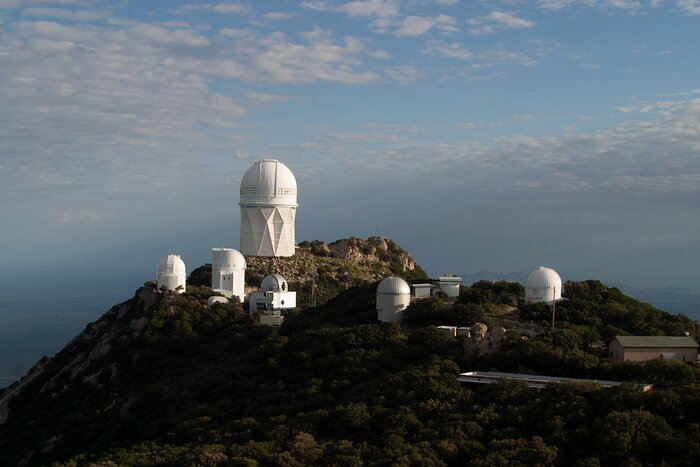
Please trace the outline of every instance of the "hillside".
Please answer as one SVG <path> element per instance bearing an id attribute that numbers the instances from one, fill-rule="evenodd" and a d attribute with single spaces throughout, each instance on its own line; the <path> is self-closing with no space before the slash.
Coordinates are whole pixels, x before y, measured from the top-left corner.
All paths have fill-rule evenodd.
<path id="1" fill-rule="evenodd" d="M 319 306 L 291 315 L 280 329 L 257 325 L 248 318 L 237 303 L 205 307 L 212 289 L 194 286 L 182 295 L 159 292 L 151 282 L 138 289 L 132 299 L 116 306 L 69 343 L 56 357 L 42 361 L 18 384 L 7 390 L 17 392 L 9 405 L 9 417 L 0 427 L 0 465 L 290 465 L 591 465 L 698 465 L 700 461 L 700 379 L 694 366 L 660 360 L 645 364 L 610 364 L 593 343 L 611 333 L 677 334 L 683 328 L 698 338 L 700 327 L 685 317 L 670 315 L 594 281 L 566 283 L 556 334 L 548 331 L 546 309 L 517 301 L 523 287 L 512 283 L 483 281 L 464 289 L 455 304 L 429 299 L 410 305 L 404 326 L 375 323 L 373 282 L 351 287 Z M 463 388 L 456 382 L 455 373 L 474 369 L 529 372 L 552 375 L 651 382 L 658 388 L 651 394 L 641 394 L 632 384 L 604 390 L 592 385 L 565 385 L 537 391 L 512 381 L 489 387 Z M 468 339 L 447 337 L 432 325 L 448 323 L 470 325 L 480 321 L 484 334 Z M 489 346 L 479 347 L 479 338 L 489 339 Z"/>
<path id="2" fill-rule="evenodd" d="M 311 289 L 315 284 L 316 292 L 316 303 L 321 304 L 334 297 L 343 290 L 356 286 L 375 282 L 391 275 L 398 275 L 408 280 L 428 278 L 426 274 L 411 256 L 392 240 L 374 236 L 365 240 L 355 237 L 337 240 L 329 244 L 318 240 L 301 242 L 298 246 L 296 255 L 292 257 L 271 257 L 247 256 L 246 283 L 251 288 L 257 288 L 266 275 L 275 273 L 283 275 L 290 285 L 290 290 L 297 291 L 297 303 L 300 308 L 306 308 L 309 304 Z M 193 271 L 188 280 L 188 284 L 205 286 L 211 285 L 211 267 L 205 265 Z"/>

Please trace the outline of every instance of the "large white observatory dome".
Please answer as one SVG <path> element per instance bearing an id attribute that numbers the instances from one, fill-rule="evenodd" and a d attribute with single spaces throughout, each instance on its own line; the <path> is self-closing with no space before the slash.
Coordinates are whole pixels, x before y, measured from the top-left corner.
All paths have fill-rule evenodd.
<path id="1" fill-rule="evenodd" d="M 181 293 L 185 292 L 186 284 L 186 269 L 185 264 L 182 260 L 179 255 L 170 254 L 163 259 L 157 266 L 157 287 L 160 289 L 163 285 L 169 290 Z"/>
<path id="2" fill-rule="evenodd" d="M 546 267 L 540 266 L 529 274 L 526 280 L 525 289 L 525 296 L 526 302 L 550 302 L 561 299 L 562 281 L 560 276 L 555 270 Z"/>
<path id="3" fill-rule="evenodd" d="M 402 321 L 403 312 L 410 302 L 411 291 L 407 282 L 399 277 L 392 276 L 384 279 L 378 284 L 376 297 L 377 315 L 379 321 L 384 322 Z"/>
<path id="4" fill-rule="evenodd" d="M 269 204 L 296 205 L 297 201 L 297 184 L 294 175 L 286 165 L 276 159 L 264 159 L 254 163 L 243 176 L 240 189 L 241 204 Z"/>
<path id="5" fill-rule="evenodd" d="M 297 205 L 297 185 L 295 177 L 289 168 L 280 161 L 273 159 L 264 159 L 255 163 L 243 176 L 240 189 L 241 227 L 241 252 L 245 255 L 268 256 L 293 256 L 295 252 L 295 217 Z"/>

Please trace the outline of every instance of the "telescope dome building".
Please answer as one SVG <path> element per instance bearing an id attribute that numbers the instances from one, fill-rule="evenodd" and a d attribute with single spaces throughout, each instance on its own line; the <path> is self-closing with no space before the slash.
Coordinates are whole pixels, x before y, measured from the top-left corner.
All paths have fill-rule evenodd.
<path id="1" fill-rule="evenodd" d="M 540 266 L 528 275 L 525 286 L 525 299 L 527 303 L 540 302 L 552 302 L 561 299 L 562 283 L 561 277 L 555 270 L 546 267 Z"/>
<path id="2" fill-rule="evenodd" d="M 376 297 L 377 319 L 382 322 L 400 322 L 403 317 L 403 312 L 410 303 L 411 290 L 407 282 L 401 278 L 393 276 L 382 279 L 377 288 Z"/>
<path id="3" fill-rule="evenodd" d="M 212 281 L 211 288 L 215 290 L 225 291 L 238 297 L 242 304 L 244 300 L 245 290 L 245 276 L 246 262 L 244 256 L 237 250 L 230 248 L 212 248 Z"/>
<path id="4" fill-rule="evenodd" d="M 240 241 L 240 251 L 243 255 L 285 257 L 293 256 L 295 252 L 295 218 L 297 206 L 297 185 L 295 177 L 289 168 L 280 161 L 273 159 L 264 159 L 256 162 L 243 176 L 240 187 L 241 230 Z"/>
<path id="5" fill-rule="evenodd" d="M 156 273 L 157 277 L 157 286 L 159 290 L 164 285 L 169 291 L 175 291 L 179 293 L 184 293 L 186 286 L 186 269 L 185 264 L 179 255 L 171 254 L 167 256 L 158 264 Z"/>

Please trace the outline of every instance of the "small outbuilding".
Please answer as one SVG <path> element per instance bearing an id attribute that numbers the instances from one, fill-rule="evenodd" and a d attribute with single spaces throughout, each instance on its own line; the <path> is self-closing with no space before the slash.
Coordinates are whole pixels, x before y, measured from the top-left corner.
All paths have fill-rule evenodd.
<path id="1" fill-rule="evenodd" d="M 416 284 L 413 284 L 414 293 L 414 297 L 417 299 L 426 298 L 430 298 L 432 295 L 432 290 L 436 287 L 432 284 L 428 283 L 420 283 Z"/>
<path id="2" fill-rule="evenodd" d="M 446 274 L 442 276 L 438 277 L 440 290 L 449 298 L 455 298 L 459 296 L 459 289 L 463 282 L 462 277 L 453 276 Z"/>
<path id="3" fill-rule="evenodd" d="M 609 356 L 612 361 L 631 361 L 636 362 L 652 360 L 658 358 L 681 361 L 691 363 L 696 363 L 698 358 L 698 344 L 691 336 L 616 336 L 614 340 L 609 343 Z"/>

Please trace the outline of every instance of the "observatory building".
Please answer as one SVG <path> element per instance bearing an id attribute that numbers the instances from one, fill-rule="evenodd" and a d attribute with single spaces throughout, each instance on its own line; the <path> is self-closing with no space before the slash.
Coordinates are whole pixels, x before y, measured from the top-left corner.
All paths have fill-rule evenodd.
<path id="1" fill-rule="evenodd" d="M 157 285 L 158 289 L 164 286 L 169 290 L 179 293 L 184 293 L 186 288 L 186 270 L 185 265 L 179 255 L 170 254 L 163 259 L 157 266 L 156 275 Z"/>
<path id="2" fill-rule="evenodd" d="M 290 169 L 281 162 L 273 159 L 264 159 L 255 163 L 243 176 L 240 188 L 241 228 L 240 241 L 240 250 L 243 255 L 288 257 L 295 255 L 295 218 L 297 206 L 297 186 L 295 178 Z"/>
<path id="3" fill-rule="evenodd" d="M 376 302 L 377 312 L 377 319 L 382 322 L 400 322 L 403 317 L 403 312 L 409 304 L 411 293 L 410 287 L 406 281 L 398 277 L 392 276 L 382 279 L 377 288 Z"/>
<path id="4" fill-rule="evenodd" d="M 249 298 L 249 312 L 251 315 L 257 311 L 261 312 L 260 319 L 260 324 L 280 325 L 283 320 L 282 311 L 296 308 L 296 292 L 290 292 L 288 283 L 280 274 L 272 274 L 265 277 L 262 282 L 259 291 L 250 293 Z"/>
<path id="5" fill-rule="evenodd" d="M 525 299 L 527 303 L 542 302 L 552 302 L 561 299 L 562 281 L 559 275 L 554 269 L 541 266 L 528 275 L 525 286 Z"/>
<path id="6" fill-rule="evenodd" d="M 459 296 L 459 289 L 463 282 L 462 277 L 453 276 L 445 274 L 439 277 L 439 289 L 449 298 L 455 298 Z"/>
<path id="7" fill-rule="evenodd" d="M 246 261 L 242 254 L 238 251 L 231 248 L 212 248 L 212 279 L 211 288 L 222 293 L 227 296 L 237 296 L 242 304 L 244 300 L 245 288 L 245 277 Z"/>

